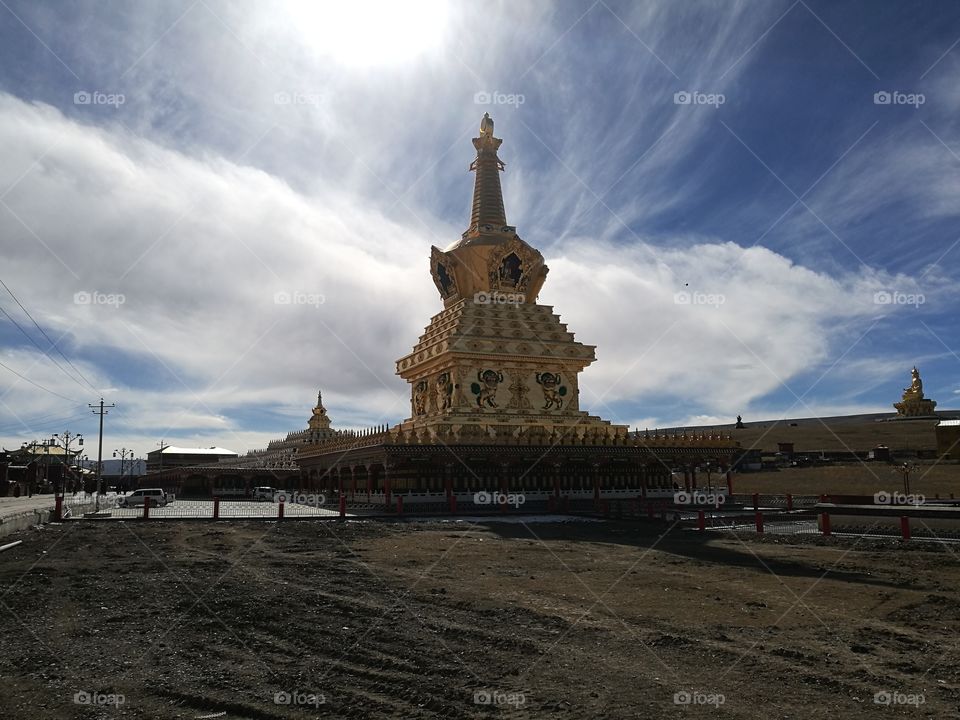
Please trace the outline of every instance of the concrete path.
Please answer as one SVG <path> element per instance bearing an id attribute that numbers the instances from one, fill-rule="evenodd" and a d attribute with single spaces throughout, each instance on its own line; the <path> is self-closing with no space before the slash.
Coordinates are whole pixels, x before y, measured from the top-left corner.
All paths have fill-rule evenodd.
<path id="1" fill-rule="evenodd" d="M 29 511 L 53 509 L 55 504 L 54 495 L 52 494 L 35 495 L 32 497 L 22 496 L 18 498 L 12 497 L 6 497 L 0 498 L 0 520 L 5 517 L 16 515 Z"/>

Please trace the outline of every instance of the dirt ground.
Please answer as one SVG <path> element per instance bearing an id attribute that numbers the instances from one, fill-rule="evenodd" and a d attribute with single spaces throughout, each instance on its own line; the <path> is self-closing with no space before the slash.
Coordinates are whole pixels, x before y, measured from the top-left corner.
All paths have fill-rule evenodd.
<path id="1" fill-rule="evenodd" d="M 960 714 L 960 548 L 913 543 L 701 533 L 657 524 L 583 522 L 518 524 L 327 522 L 290 520 L 283 522 L 75 522 L 22 534 L 23 544 L 0 554 L 0 716 L 7 718 L 402 718 L 562 717 L 567 718 L 946 718 Z"/>

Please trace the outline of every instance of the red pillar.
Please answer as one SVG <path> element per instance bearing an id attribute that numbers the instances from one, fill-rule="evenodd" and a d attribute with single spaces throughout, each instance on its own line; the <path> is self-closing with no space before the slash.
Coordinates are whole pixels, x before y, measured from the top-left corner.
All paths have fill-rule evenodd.
<path id="1" fill-rule="evenodd" d="M 339 499 L 339 514 L 342 519 L 346 516 L 346 498 L 342 496 Z"/>
<path id="2" fill-rule="evenodd" d="M 728 494 L 732 496 L 734 491 L 733 490 L 733 486 L 732 473 L 729 469 L 726 473 L 726 481 L 728 492 Z"/>
<path id="3" fill-rule="evenodd" d="M 764 534 L 764 525 L 763 514 L 758 511 L 755 515 L 756 532 L 759 534 Z"/>
<path id="4" fill-rule="evenodd" d="M 284 502 L 282 501 L 278 503 L 278 518 L 282 519 L 283 517 L 284 519 Z"/>
<path id="5" fill-rule="evenodd" d="M 753 493 L 752 500 L 753 504 L 753 508 L 756 512 L 758 510 L 759 500 L 759 493 Z"/>
<path id="6" fill-rule="evenodd" d="M 822 513 L 821 518 L 822 534 L 825 536 L 830 536 L 831 532 L 830 517 L 828 513 Z"/>
<path id="7" fill-rule="evenodd" d="M 144 504 L 143 519 L 149 519 L 149 508 L 151 499 L 148 495 L 144 500 Z"/>
<path id="8" fill-rule="evenodd" d="M 903 516 L 900 518 L 901 522 L 901 532 L 903 540 L 910 540 L 911 538 L 910 518 L 907 516 Z"/>
<path id="9" fill-rule="evenodd" d="M 793 510 L 793 501 L 792 494 L 788 493 L 787 495 L 786 493 L 786 508 L 789 512 Z"/>
<path id="10" fill-rule="evenodd" d="M 705 510 L 698 510 L 698 530 L 703 531 L 705 530 Z"/>
<path id="11" fill-rule="evenodd" d="M 56 522 L 62 522 L 63 497 L 58 494 L 55 499 L 55 516 Z"/>
<path id="12" fill-rule="evenodd" d="M 386 467 L 384 467 L 384 491 L 385 507 L 389 510 L 391 503 L 391 485 L 390 480 L 389 473 Z"/>
<path id="13" fill-rule="evenodd" d="M 218 495 L 213 498 L 214 505 L 213 506 L 213 518 L 218 520 L 219 516 L 219 511 L 220 499 Z"/>
<path id="14" fill-rule="evenodd" d="M 397 511 L 397 515 L 402 517 L 403 513 L 403 497 L 398 495 L 396 499 Z"/>

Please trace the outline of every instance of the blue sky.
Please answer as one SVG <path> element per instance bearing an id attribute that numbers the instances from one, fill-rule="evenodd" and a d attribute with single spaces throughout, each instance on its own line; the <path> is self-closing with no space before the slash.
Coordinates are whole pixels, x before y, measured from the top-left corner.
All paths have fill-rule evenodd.
<path id="1" fill-rule="evenodd" d="M 0 438 L 7 447 L 65 429 L 93 434 L 96 420 L 85 408 L 101 396 L 118 405 L 108 420 L 108 444 L 148 451 L 159 441 L 249 449 L 304 425 L 319 386 L 335 423 L 348 428 L 398 421 L 409 415 L 408 389 L 392 372 L 441 305 L 426 265 L 431 245 L 446 246 L 466 227 L 472 182 L 470 141 L 485 110 L 494 117 L 506 167 L 503 180 L 508 220 L 546 256 L 551 272 L 539 301 L 553 305 L 581 341 L 598 346 L 598 361 L 584 373 L 582 404 L 595 414 L 636 427 L 728 422 L 740 412 L 746 419 L 887 411 L 918 363 L 928 392 L 945 409 L 960 406 L 956 270 L 960 239 L 960 6 L 953 2 L 658 2 L 414 4 L 278 2 L 50 3 L 4 1 L 0 13 L 0 277 L 64 354 L 58 353 L 2 287 L 0 305 L 36 343 L 0 314 Z M 301 300 L 278 305 L 278 292 Z"/>

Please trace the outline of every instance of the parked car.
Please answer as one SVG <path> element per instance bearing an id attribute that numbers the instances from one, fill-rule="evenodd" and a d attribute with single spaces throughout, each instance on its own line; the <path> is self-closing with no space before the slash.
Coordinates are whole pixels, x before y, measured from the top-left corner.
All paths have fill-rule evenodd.
<path id="1" fill-rule="evenodd" d="M 253 498 L 255 501 L 266 500 L 272 501 L 277 491 L 274 488 L 266 486 L 259 487 L 255 487 L 253 493 Z"/>
<path id="2" fill-rule="evenodd" d="M 119 498 L 118 503 L 121 507 L 132 507 L 143 506 L 146 498 L 149 497 L 151 507 L 164 507 L 168 502 L 167 496 L 163 489 L 159 488 L 148 488 L 146 489 L 139 489 L 134 491 L 128 495 Z"/>

